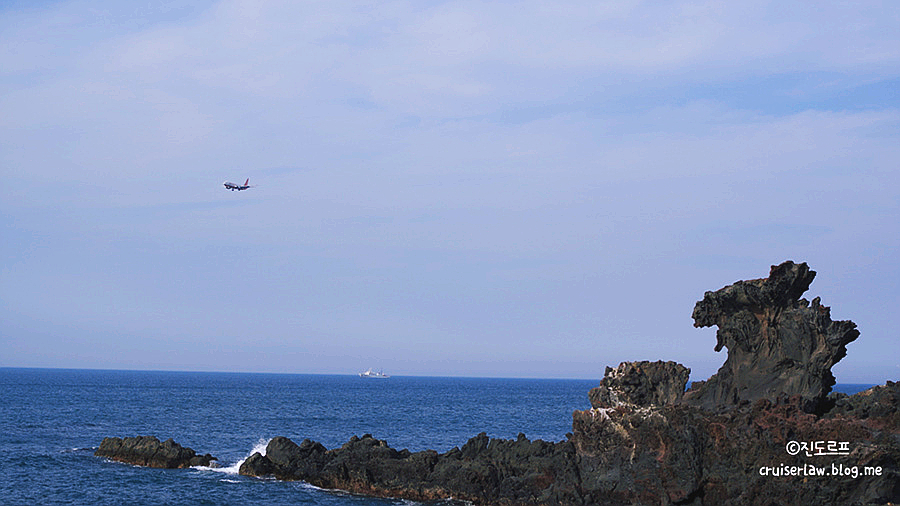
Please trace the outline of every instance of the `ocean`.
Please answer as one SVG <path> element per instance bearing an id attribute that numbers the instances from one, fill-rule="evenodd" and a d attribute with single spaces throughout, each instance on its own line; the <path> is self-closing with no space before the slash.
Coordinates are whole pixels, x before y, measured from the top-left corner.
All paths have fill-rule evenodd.
<path id="1" fill-rule="evenodd" d="M 304 483 L 242 477 L 236 473 L 240 462 L 276 436 L 286 436 L 298 443 L 307 437 L 331 448 L 341 445 L 354 435 L 371 434 L 398 449 L 447 451 L 483 431 L 490 436 L 514 439 L 522 431 L 529 439 L 564 440 L 571 427 L 571 411 L 590 407 L 586 392 L 600 380 L 568 380 L 397 377 L 386 379 L 364 379 L 357 376 L 34 369 L 0 368 L 0 504 L 137 505 L 228 505 L 251 504 L 372 505 L 411 504 L 407 501 L 369 498 L 315 488 Z M 140 468 L 92 456 L 94 451 L 106 436 L 124 437 L 151 434 L 218 457 L 220 467 L 171 470 Z M 855 392 L 872 385 L 839 385 L 836 391 Z"/>

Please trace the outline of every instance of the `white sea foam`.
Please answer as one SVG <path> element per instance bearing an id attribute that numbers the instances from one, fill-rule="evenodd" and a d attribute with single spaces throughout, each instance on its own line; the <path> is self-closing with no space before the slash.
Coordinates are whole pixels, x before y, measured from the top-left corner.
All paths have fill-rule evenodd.
<path id="1" fill-rule="evenodd" d="M 458 500 L 452 497 L 446 498 L 428 502 L 421 502 L 408 499 L 397 499 L 393 500 L 394 504 L 398 504 L 406 506 L 423 506 L 426 504 L 440 504 L 455 505 L 474 506 L 474 502 Z"/>
<path id="2" fill-rule="evenodd" d="M 60 453 L 69 453 L 80 452 L 95 451 L 100 447 L 75 447 L 68 449 L 60 450 Z"/>
<path id="3" fill-rule="evenodd" d="M 266 452 L 266 448 L 270 440 L 271 439 L 260 439 L 248 454 L 232 465 L 225 467 L 218 467 L 196 466 L 195 469 L 203 470 L 235 475 L 239 473 L 240 466 L 251 456 L 255 453 L 259 453 L 265 457 Z"/>

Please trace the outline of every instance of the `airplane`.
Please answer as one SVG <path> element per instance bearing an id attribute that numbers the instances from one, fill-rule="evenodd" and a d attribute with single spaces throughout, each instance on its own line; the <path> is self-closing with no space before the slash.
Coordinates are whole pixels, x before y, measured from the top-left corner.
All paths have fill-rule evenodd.
<path id="1" fill-rule="evenodd" d="M 232 191 L 238 190 L 237 191 L 245 190 L 252 187 L 249 184 L 249 177 L 243 185 L 236 184 L 228 181 L 224 182 L 224 187 Z"/>

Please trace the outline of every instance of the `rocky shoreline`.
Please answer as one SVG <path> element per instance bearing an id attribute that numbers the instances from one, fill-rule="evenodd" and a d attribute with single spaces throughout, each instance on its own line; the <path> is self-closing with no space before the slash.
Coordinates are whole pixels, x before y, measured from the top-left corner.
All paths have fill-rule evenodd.
<path id="1" fill-rule="evenodd" d="M 695 327 L 718 326 L 716 351 L 728 348 L 728 358 L 716 374 L 684 391 L 691 370 L 674 362 L 624 362 L 614 369 L 609 367 L 599 385 L 588 393 L 592 408 L 573 412 L 572 431 L 563 442 L 530 441 L 521 433 L 516 440 L 490 439 L 483 433 L 447 452 L 397 450 L 368 434 L 330 450 L 308 439 L 298 444 L 283 436 L 271 439 L 264 455 L 256 452 L 239 467 L 242 475 L 304 481 L 319 487 L 367 495 L 425 501 L 452 497 L 481 505 L 573 505 L 688 504 L 692 505 L 887 504 L 900 502 L 900 383 L 889 382 L 852 396 L 829 393 L 835 381 L 830 368 L 846 355 L 846 345 L 860 336 L 853 321 L 831 321 L 829 308 L 800 298 L 816 275 L 805 263 L 786 262 L 772 267 L 767 278 L 738 282 L 706 295 L 693 309 Z M 105 440 L 97 454 L 142 465 L 159 461 L 178 468 L 194 460 L 148 459 L 134 448 L 153 445 L 119 445 Z M 171 440 L 159 444 L 174 448 Z"/>
<path id="2" fill-rule="evenodd" d="M 170 439 L 163 442 L 152 436 L 139 436 L 126 438 L 110 437 L 104 438 L 94 455 L 121 462 L 148 467 L 174 469 L 201 466 L 209 466 L 217 459 L 208 453 L 204 455 L 197 455 L 193 449 L 184 447 Z"/>

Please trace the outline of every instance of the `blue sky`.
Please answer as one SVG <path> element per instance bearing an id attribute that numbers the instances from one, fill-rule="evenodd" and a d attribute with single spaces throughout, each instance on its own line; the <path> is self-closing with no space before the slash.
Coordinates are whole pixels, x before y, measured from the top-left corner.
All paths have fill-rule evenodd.
<path id="1" fill-rule="evenodd" d="M 0 348 L 0 366 L 349 373 L 375 366 L 392 374 L 600 378 L 605 367 L 627 360 L 676 360 L 692 368 L 693 380 L 711 376 L 726 358 L 714 350 L 714 329 L 693 329 L 690 311 L 705 291 L 767 275 L 769 266 L 785 260 L 806 261 L 819 273 L 806 298 L 821 296 L 835 319 L 854 319 L 862 334 L 834 371 L 840 383 L 898 380 L 898 333 L 890 315 L 898 305 L 900 112 L 900 8 L 881 1 L 828 5 L 817 2 L 573 2 L 564 6 L 542 2 L 147 2 L 64 1 L 0 6 Z M 257 188 L 229 193 L 220 183 L 248 178 Z"/>

